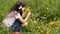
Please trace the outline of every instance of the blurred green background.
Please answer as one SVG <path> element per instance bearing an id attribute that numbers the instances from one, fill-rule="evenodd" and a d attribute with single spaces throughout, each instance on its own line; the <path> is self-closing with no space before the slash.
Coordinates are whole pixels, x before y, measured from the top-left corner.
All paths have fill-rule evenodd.
<path id="1" fill-rule="evenodd" d="M 32 13 L 28 21 L 29 25 L 25 27 L 22 27 L 20 31 L 21 34 L 60 34 L 60 0 L 24 0 L 26 4 L 26 7 L 30 7 L 31 13 Z M 0 0 L 0 34 L 12 34 L 12 30 L 7 28 L 4 28 L 2 24 L 2 21 L 5 15 L 8 11 L 14 4 L 17 0 Z"/>

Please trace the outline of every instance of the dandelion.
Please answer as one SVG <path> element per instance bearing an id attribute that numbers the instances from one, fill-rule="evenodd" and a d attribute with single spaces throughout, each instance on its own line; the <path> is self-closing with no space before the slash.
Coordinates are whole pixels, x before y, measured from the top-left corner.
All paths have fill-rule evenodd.
<path id="1" fill-rule="evenodd" d="M 24 11 L 30 11 L 30 8 L 29 10 L 30 7 L 24 9 L 26 10 Z"/>
<path id="2" fill-rule="evenodd" d="M 46 34 L 49 34 L 49 32 L 46 32 Z"/>
<path id="3" fill-rule="evenodd" d="M 55 27 L 56 30 L 59 30 L 59 27 Z"/>
<path id="4" fill-rule="evenodd" d="M 54 21 L 49 22 L 50 25 L 53 25 L 54 23 Z"/>
<path id="5" fill-rule="evenodd" d="M 6 15 L 2 14 L 0 15 L 4 16 Z"/>
<path id="6" fill-rule="evenodd" d="M 46 9 L 48 10 L 48 6 Z"/>
<path id="7" fill-rule="evenodd" d="M 40 30 L 41 33 L 45 32 L 43 31 L 45 30 Z"/>

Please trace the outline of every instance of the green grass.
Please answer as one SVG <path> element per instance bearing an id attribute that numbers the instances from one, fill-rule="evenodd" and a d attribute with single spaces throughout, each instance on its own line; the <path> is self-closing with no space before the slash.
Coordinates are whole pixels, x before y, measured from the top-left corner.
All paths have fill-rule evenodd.
<path id="1" fill-rule="evenodd" d="M 31 13 L 32 13 L 28 21 L 29 25 L 25 27 L 22 27 L 20 31 L 21 33 L 22 34 L 59 34 L 60 32 L 60 0 L 24 0 L 26 4 L 26 7 L 30 7 Z M 12 34 L 12 30 L 11 29 L 7 29 L 3 27 L 2 22 L 2 21 L 4 17 L 4 13 L 5 15 L 8 11 L 14 4 L 17 0 L 0 0 L 0 34 Z"/>

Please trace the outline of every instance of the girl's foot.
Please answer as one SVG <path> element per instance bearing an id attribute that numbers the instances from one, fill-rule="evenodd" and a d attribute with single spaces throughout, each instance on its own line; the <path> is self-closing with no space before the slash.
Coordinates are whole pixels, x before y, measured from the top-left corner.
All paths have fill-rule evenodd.
<path id="1" fill-rule="evenodd" d="M 21 34 L 18 32 L 13 32 L 13 34 Z"/>

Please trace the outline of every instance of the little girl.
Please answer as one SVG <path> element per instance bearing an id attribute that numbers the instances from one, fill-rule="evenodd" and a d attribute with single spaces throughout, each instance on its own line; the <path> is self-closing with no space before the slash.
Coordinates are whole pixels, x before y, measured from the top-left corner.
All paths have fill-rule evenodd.
<path id="1" fill-rule="evenodd" d="M 8 27 L 11 27 L 12 31 L 13 29 L 13 34 L 20 34 L 19 31 L 20 33 L 20 29 L 22 26 L 23 23 L 23 26 L 27 24 L 27 22 L 26 22 L 31 13 L 28 9 L 26 12 L 28 13 L 25 14 L 27 14 L 26 18 L 23 19 L 24 12 L 23 14 L 25 7 L 26 4 L 23 2 L 18 1 L 11 9 L 6 15 L 4 20 L 3 21 L 4 25 Z"/>

